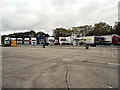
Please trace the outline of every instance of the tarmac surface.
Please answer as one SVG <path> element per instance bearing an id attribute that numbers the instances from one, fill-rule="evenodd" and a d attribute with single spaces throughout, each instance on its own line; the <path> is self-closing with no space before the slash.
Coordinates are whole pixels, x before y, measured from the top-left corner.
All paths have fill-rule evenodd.
<path id="1" fill-rule="evenodd" d="M 31 46 L 25 47 L 19 46 L 21 47 L 1 47 L 2 49 L 2 87 L 5 88 L 118 88 L 118 65 L 119 67 L 118 60 L 118 48 L 112 47 L 90 47 L 89 50 L 86 50 L 85 47 L 62 47 L 48 46 L 45 48 L 40 47 L 42 46 Z"/>

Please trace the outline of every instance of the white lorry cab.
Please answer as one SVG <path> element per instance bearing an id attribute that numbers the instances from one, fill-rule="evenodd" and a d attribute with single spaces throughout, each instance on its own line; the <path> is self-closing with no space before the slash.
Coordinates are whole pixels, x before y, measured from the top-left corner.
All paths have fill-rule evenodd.
<path id="1" fill-rule="evenodd" d="M 6 46 L 10 46 L 11 44 L 11 38 L 10 37 L 6 37 L 4 40 L 4 45 Z"/>
<path id="2" fill-rule="evenodd" d="M 59 44 L 62 45 L 67 45 L 68 42 L 67 41 L 66 37 L 59 37 Z"/>
<path id="3" fill-rule="evenodd" d="M 32 37 L 31 40 L 31 45 L 37 45 L 37 41 L 36 37 Z"/>
<path id="4" fill-rule="evenodd" d="M 49 45 L 54 45 L 55 43 L 55 38 L 53 37 L 48 37 L 47 42 Z"/>
<path id="5" fill-rule="evenodd" d="M 73 44 L 73 42 L 72 37 L 65 37 L 67 41 L 68 46 L 69 45 Z"/>
<path id="6" fill-rule="evenodd" d="M 29 45 L 30 39 L 28 38 L 24 38 L 24 43 L 25 45 Z"/>
<path id="7" fill-rule="evenodd" d="M 23 41 L 23 39 L 21 38 L 17 38 L 17 45 L 21 45 Z"/>

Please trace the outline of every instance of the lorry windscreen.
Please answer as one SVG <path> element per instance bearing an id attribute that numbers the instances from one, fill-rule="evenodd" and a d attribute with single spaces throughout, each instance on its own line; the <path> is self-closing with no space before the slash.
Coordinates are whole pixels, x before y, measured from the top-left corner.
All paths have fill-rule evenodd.
<path id="1" fill-rule="evenodd" d="M 33 40 L 31 41 L 35 41 L 37 40 Z"/>
<path id="2" fill-rule="evenodd" d="M 66 39 L 62 39 L 59 41 L 68 41 Z"/>
<path id="3" fill-rule="evenodd" d="M 120 38 L 116 38 L 117 41 L 120 42 Z"/>
<path id="4" fill-rule="evenodd" d="M 48 41 L 53 42 L 55 41 L 51 39 Z"/>

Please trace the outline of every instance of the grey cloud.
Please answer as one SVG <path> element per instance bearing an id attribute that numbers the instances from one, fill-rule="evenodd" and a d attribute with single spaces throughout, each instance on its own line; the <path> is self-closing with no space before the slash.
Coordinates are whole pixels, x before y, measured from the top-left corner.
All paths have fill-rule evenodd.
<path id="1" fill-rule="evenodd" d="M 117 21 L 117 6 L 118 0 L 100 0 L 102 1 L 94 0 L 95 1 L 91 0 L 12 0 L 12 2 L 9 2 L 5 0 L 1 0 L 0 3 L 0 9 L 2 6 L 2 10 L 0 10 L 0 14 L 1 12 L 3 16 L 3 31 L 1 32 L 5 33 L 9 31 L 9 32 L 29 30 L 41 30 L 48 33 L 51 33 L 53 28 L 58 27 L 62 27 L 71 28 L 72 26 L 76 26 L 86 24 L 93 24 L 100 21 L 104 21 L 110 24 L 114 25 L 114 22 Z"/>

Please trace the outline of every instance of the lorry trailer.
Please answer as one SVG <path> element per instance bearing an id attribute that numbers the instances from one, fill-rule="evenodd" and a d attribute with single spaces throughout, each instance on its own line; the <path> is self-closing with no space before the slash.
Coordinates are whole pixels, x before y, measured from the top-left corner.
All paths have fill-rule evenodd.
<path id="1" fill-rule="evenodd" d="M 87 37 L 83 37 L 86 41 L 84 42 L 88 45 L 103 45 L 104 43 L 104 37 L 98 36 L 89 36 Z"/>

